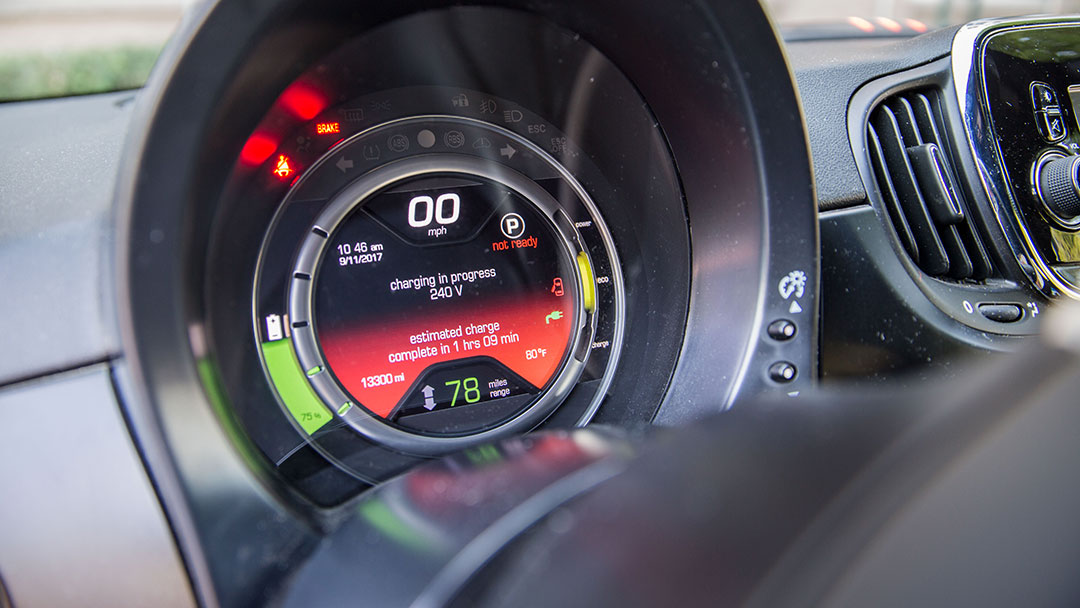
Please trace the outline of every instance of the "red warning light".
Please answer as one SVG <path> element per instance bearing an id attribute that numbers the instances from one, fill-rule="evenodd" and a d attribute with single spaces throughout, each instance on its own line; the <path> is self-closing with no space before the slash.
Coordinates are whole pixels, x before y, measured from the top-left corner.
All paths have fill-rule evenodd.
<path id="1" fill-rule="evenodd" d="M 551 291 L 556 297 L 562 297 L 564 294 L 564 288 L 562 279 L 560 277 L 556 277 L 553 282 L 552 286 Z"/>
<path id="2" fill-rule="evenodd" d="M 282 93 L 280 100 L 283 107 L 298 118 L 306 121 L 313 118 L 327 106 L 327 100 L 325 95 L 309 85 L 298 83 L 291 86 Z"/>
<path id="3" fill-rule="evenodd" d="M 267 134 L 261 133 L 255 133 L 247 141 L 241 151 L 240 156 L 241 160 L 246 164 L 251 165 L 260 165 L 270 157 L 278 147 L 278 141 L 274 138 Z"/>
<path id="4" fill-rule="evenodd" d="M 320 135 L 329 134 L 336 134 L 340 133 L 340 122 L 328 122 L 324 123 L 316 123 L 316 134 Z"/>
<path id="5" fill-rule="evenodd" d="M 273 173 L 281 179 L 286 179 L 294 172 L 290 165 L 289 160 L 285 155 L 280 155 Z"/>

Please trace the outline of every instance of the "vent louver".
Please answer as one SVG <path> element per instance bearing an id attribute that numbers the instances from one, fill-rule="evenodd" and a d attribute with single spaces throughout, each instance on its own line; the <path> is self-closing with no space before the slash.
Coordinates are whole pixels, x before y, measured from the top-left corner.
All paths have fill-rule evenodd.
<path id="1" fill-rule="evenodd" d="M 889 97 L 871 112 L 867 135 L 868 153 L 882 200 L 902 245 L 916 265 L 928 275 L 944 279 L 980 281 L 993 275 L 994 271 L 990 257 L 971 221 L 969 206 L 956 186 L 955 175 L 948 161 L 948 141 L 942 137 L 943 129 L 937 109 L 937 90 L 904 91 Z"/>

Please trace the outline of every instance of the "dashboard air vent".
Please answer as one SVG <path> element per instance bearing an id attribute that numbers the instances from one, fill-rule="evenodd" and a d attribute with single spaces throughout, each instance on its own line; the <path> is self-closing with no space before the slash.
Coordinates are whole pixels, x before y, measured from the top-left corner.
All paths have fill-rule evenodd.
<path id="1" fill-rule="evenodd" d="M 915 264 L 928 275 L 943 279 L 981 281 L 994 273 L 990 257 L 969 216 L 969 207 L 962 195 L 949 162 L 948 141 L 942 137 L 944 130 L 937 104 L 937 90 L 928 89 L 901 92 L 886 99 L 871 112 L 867 135 L 867 143 L 875 180 L 881 193 L 881 198 L 901 243 Z"/>

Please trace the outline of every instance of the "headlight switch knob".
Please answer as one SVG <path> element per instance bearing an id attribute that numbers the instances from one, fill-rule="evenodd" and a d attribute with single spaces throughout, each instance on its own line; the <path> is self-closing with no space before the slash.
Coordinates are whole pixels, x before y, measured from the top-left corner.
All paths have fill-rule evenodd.
<path id="1" fill-rule="evenodd" d="M 1080 224 L 1080 155 L 1057 157 L 1042 163 L 1037 172 L 1036 181 L 1036 190 L 1042 202 L 1053 218 L 1067 227 L 1074 228 Z"/>

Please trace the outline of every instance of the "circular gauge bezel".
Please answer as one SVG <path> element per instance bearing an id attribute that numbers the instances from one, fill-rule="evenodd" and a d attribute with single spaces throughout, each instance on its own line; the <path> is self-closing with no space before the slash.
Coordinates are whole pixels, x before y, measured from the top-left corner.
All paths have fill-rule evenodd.
<path id="1" fill-rule="evenodd" d="M 357 210 L 378 193 L 403 182 L 420 178 L 441 176 L 481 178 L 507 187 L 536 207 L 547 219 L 559 242 L 557 248 L 568 268 L 575 269 L 575 289 L 572 295 L 577 322 L 556 373 L 541 390 L 538 397 L 509 420 L 475 433 L 452 436 L 427 435 L 405 430 L 361 407 L 350 407 L 339 417 L 360 434 L 377 443 L 403 452 L 421 455 L 435 455 L 491 439 L 496 434 L 527 430 L 542 422 L 570 393 L 584 369 L 595 328 L 595 315 L 585 309 L 582 295 L 586 287 L 576 263 L 578 255 L 588 256 L 588 252 L 579 245 L 571 221 L 558 217 L 562 212 L 554 198 L 528 177 L 506 166 L 476 157 L 450 154 L 429 154 L 401 159 L 375 169 L 355 180 L 341 190 L 317 216 L 300 247 L 294 265 L 287 296 L 289 316 L 292 324 L 291 338 L 299 362 L 312 388 L 330 410 L 335 411 L 345 404 L 358 405 L 331 372 L 320 347 L 316 329 L 314 298 L 317 275 L 336 230 Z"/>

